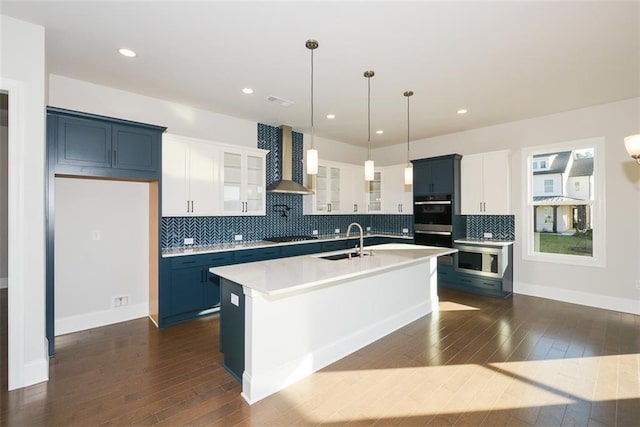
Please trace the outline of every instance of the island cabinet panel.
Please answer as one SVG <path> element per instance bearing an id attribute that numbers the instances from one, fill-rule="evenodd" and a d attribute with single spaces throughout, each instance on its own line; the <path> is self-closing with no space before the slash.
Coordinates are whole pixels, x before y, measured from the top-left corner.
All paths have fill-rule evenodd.
<path id="1" fill-rule="evenodd" d="M 461 156 L 456 154 L 444 156 L 417 160 L 412 161 L 413 165 L 413 194 L 419 196 L 435 194 L 456 194 L 456 190 L 459 189 L 459 168 Z"/>
<path id="2" fill-rule="evenodd" d="M 240 383 L 245 366 L 245 298 L 242 286 L 234 282 L 222 278 L 221 289 L 220 333 L 220 347 L 221 351 L 224 355 L 223 363 L 226 370 L 230 372 Z"/>
<path id="3" fill-rule="evenodd" d="M 50 129 L 54 130 L 54 137 L 49 139 L 51 143 L 49 149 L 54 161 L 54 173 L 87 176 L 122 178 L 157 179 L 160 173 L 161 137 L 164 128 L 100 116 L 49 107 L 47 120 L 51 122 Z"/>
<path id="4" fill-rule="evenodd" d="M 327 252 L 347 249 L 347 248 L 351 247 L 350 245 L 350 241 L 346 240 L 336 240 L 334 241 L 322 242 L 321 247 L 321 252 Z"/>

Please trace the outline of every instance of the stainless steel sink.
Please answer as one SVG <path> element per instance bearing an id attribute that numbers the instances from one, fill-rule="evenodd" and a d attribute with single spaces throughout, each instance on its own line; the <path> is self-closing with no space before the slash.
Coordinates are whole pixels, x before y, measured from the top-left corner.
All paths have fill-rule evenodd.
<path id="1" fill-rule="evenodd" d="M 338 260 L 346 259 L 355 258 L 359 257 L 361 255 L 358 252 L 345 252 L 347 253 L 342 253 L 331 255 L 330 255 L 319 257 L 320 258 L 333 261 Z M 361 256 L 366 256 L 369 255 L 365 253 Z"/>

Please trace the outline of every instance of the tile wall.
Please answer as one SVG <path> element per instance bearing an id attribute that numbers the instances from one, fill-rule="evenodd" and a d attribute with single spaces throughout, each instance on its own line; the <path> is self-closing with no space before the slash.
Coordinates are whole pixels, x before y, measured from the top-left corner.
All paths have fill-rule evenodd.
<path id="1" fill-rule="evenodd" d="M 338 227 L 343 234 L 350 222 L 358 222 L 364 227 L 371 227 L 372 232 L 379 232 L 401 234 L 403 228 L 413 229 L 413 215 L 303 215 L 303 195 L 274 194 L 268 193 L 266 200 L 266 216 L 169 217 L 162 217 L 162 248 L 181 247 L 185 238 L 192 237 L 196 246 L 232 242 L 235 234 L 243 234 L 243 240 L 260 240 L 266 237 L 293 235 L 310 235 L 314 229 L 321 235 L 330 235 Z M 258 124 L 258 148 L 270 150 L 266 160 L 266 185 L 280 179 L 279 173 L 281 169 L 278 165 L 281 161 L 280 146 L 281 132 L 280 128 L 266 125 Z M 302 182 L 303 170 L 303 137 L 301 133 L 293 132 L 293 179 L 298 182 Z M 274 210 L 274 205 L 283 204 L 290 208 L 286 217 Z"/>
<path id="2" fill-rule="evenodd" d="M 493 239 L 500 240 L 515 240 L 515 219 L 513 215 L 469 215 L 464 217 L 466 218 L 466 233 L 468 238 L 483 238 L 484 232 L 489 232 L 493 233 Z"/>

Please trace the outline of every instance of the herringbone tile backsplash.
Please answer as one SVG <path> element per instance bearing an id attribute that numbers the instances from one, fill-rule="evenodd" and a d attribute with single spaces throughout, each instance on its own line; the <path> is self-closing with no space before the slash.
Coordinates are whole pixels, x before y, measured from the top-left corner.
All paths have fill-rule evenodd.
<path id="1" fill-rule="evenodd" d="M 330 235 L 338 228 L 343 234 L 350 222 L 358 222 L 364 227 L 370 227 L 373 232 L 401 234 L 403 228 L 413 229 L 413 215 L 303 215 L 303 195 L 268 194 L 266 200 L 266 216 L 248 216 L 180 217 L 162 217 L 162 248 L 182 247 L 185 238 L 193 238 L 196 246 L 232 242 L 235 234 L 243 234 L 243 240 L 260 240 L 267 237 L 294 235 L 310 235 L 315 229 L 322 235 Z M 258 124 L 258 148 L 270 150 L 266 160 L 266 185 L 280 179 L 279 172 L 281 128 Z M 293 179 L 301 184 L 303 173 L 303 137 L 301 133 L 293 132 Z M 284 204 L 290 207 L 286 218 L 274 210 L 274 205 Z"/>

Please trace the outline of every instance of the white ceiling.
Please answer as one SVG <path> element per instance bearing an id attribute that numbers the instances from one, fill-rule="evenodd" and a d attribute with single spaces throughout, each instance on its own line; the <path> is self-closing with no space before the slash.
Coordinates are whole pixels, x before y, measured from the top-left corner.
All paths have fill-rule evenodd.
<path id="1" fill-rule="evenodd" d="M 407 142 L 406 90 L 411 88 L 411 140 L 419 139 L 640 96 L 640 2 L 480 2 L 314 2 L 114 1 L 40 2 L 2 0 L 0 13 L 45 26 L 48 72 L 79 79 L 268 124 L 290 124 L 297 132 L 310 130 L 310 53 L 304 41 L 315 37 L 321 46 L 314 53 L 315 81 L 315 135 L 353 144 L 367 145 L 367 82 L 362 73 L 369 68 L 377 73 L 371 81 L 372 147 Z M 277 106 L 264 101 L 270 95 L 294 101 L 291 107 Z M 129 60 L 117 54 L 116 49 L 125 46 L 134 49 L 139 57 Z M 251 96 L 240 93 L 243 86 L 256 90 Z M 335 113 L 336 120 L 326 120 L 326 113 Z M 455 114 L 461 108 L 469 109 L 466 115 Z M 384 129 L 384 135 L 375 134 L 376 129 Z"/>

